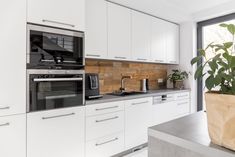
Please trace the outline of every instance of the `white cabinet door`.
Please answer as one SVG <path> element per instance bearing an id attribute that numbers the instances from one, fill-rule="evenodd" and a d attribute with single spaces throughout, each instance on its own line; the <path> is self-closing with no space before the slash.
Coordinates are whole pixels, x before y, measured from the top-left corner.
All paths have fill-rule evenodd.
<path id="1" fill-rule="evenodd" d="M 141 61 L 146 61 L 150 60 L 150 51 L 151 33 L 151 17 L 142 13 L 136 11 L 132 11 L 132 57 L 134 60 Z"/>
<path id="2" fill-rule="evenodd" d="M 84 31 L 85 29 L 85 0 L 28 0 L 28 22 L 39 24 L 46 25 L 63 28 L 76 30 L 80 31 Z"/>
<path id="3" fill-rule="evenodd" d="M 64 109 L 41 112 L 29 113 L 27 116 L 27 156 L 30 157 L 84 157 L 85 146 L 85 111 L 84 107 L 76 107 L 72 108 L 68 108 Z"/>
<path id="4" fill-rule="evenodd" d="M 176 101 L 172 101 L 170 102 L 154 104 L 152 106 L 152 124 L 153 126 L 156 125 L 172 120 L 177 117 L 175 116 L 177 111 L 177 103 Z"/>
<path id="5" fill-rule="evenodd" d="M 0 17 L 1 22 L 0 29 L 1 38 L 0 39 L 0 50 L 1 48 L 0 57 L 1 58 L 0 67 L 1 74 L 0 81 L 0 116 L 15 114 L 24 113 L 26 112 L 26 0 L 0 0 L 0 8 L 1 12 Z"/>
<path id="6" fill-rule="evenodd" d="M 1 148 L 0 155 L 2 157 L 26 157 L 26 116 L 24 113 L 23 115 L 9 116 L 4 117 L 0 117 L 0 144 Z"/>
<path id="7" fill-rule="evenodd" d="M 112 3 L 108 3 L 108 55 L 110 59 L 126 60 L 131 58 L 131 13 L 130 9 L 125 8 L 121 6 Z"/>
<path id="8" fill-rule="evenodd" d="M 136 146 L 143 144 L 147 142 L 147 129 L 150 125 L 151 121 L 151 113 L 152 97 L 150 98 L 143 98 L 139 99 L 131 100 L 126 101 L 125 108 L 125 149 L 130 149 Z"/>
<path id="9" fill-rule="evenodd" d="M 174 64 L 178 64 L 179 62 L 179 54 L 180 56 L 179 51 L 179 26 L 175 24 L 169 23 L 168 23 L 166 27 L 167 28 L 166 31 L 166 49 L 167 59 L 167 63 Z"/>
<path id="10" fill-rule="evenodd" d="M 124 151 L 124 132 L 120 132 L 120 133 L 110 135 L 90 141 L 89 140 L 86 144 L 86 157 L 110 157 L 116 154 L 120 153 Z"/>
<path id="11" fill-rule="evenodd" d="M 86 0 L 86 36 L 85 40 L 86 40 L 85 44 L 86 44 L 85 48 L 86 58 L 101 58 L 103 59 L 107 58 L 107 1 L 103 0 Z"/>
<path id="12" fill-rule="evenodd" d="M 165 63 L 166 61 L 166 28 L 167 22 L 164 21 L 156 18 L 152 17 L 151 28 L 151 59 L 153 62 L 160 63 Z"/>

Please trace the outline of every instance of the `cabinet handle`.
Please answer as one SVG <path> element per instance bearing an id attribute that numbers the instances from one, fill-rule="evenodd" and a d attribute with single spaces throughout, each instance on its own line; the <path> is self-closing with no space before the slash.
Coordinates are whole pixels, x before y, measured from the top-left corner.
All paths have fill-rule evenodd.
<path id="1" fill-rule="evenodd" d="M 102 143 L 100 143 L 94 144 L 97 146 L 103 145 L 108 143 L 113 142 L 118 140 L 117 136 L 116 138 L 113 139 Z"/>
<path id="2" fill-rule="evenodd" d="M 0 127 L 7 126 L 11 125 L 9 124 L 11 123 L 3 123 L 5 124 L 0 124 Z"/>
<path id="3" fill-rule="evenodd" d="M 42 117 L 43 120 L 51 119 L 56 118 L 70 116 L 75 115 L 75 113 L 72 113 L 68 114 L 60 115 L 48 117 Z"/>
<path id="4" fill-rule="evenodd" d="M 8 106 L 6 107 L 4 107 L 0 108 L 0 110 L 6 110 L 11 108 Z"/>
<path id="5" fill-rule="evenodd" d="M 126 57 L 121 57 L 115 56 L 116 59 L 126 59 Z"/>
<path id="6" fill-rule="evenodd" d="M 132 104 L 132 105 L 136 105 L 148 103 L 150 101 L 143 101 L 145 102 L 133 103 Z"/>
<path id="7" fill-rule="evenodd" d="M 184 102 L 183 103 L 179 103 L 176 105 L 180 106 L 183 105 L 188 104 L 188 102 Z"/>
<path id="8" fill-rule="evenodd" d="M 119 118 L 120 117 L 116 116 L 114 117 L 101 120 L 96 120 L 96 123 L 107 121 L 112 120 Z"/>
<path id="9" fill-rule="evenodd" d="M 155 62 L 165 62 L 162 60 L 155 60 Z"/>
<path id="10" fill-rule="evenodd" d="M 118 108 L 120 106 L 111 106 L 113 107 L 100 108 L 95 109 L 96 111 L 100 111 L 110 109 Z"/>
<path id="11" fill-rule="evenodd" d="M 100 55 L 88 54 L 86 54 L 86 56 L 93 57 L 102 57 Z"/>
<path id="12" fill-rule="evenodd" d="M 74 27 L 75 27 L 75 25 L 61 22 L 50 20 L 43 19 L 42 22 L 47 23 L 53 23 L 67 26 Z"/>
<path id="13" fill-rule="evenodd" d="M 144 61 L 148 60 L 147 59 L 137 58 L 137 60 Z"/>

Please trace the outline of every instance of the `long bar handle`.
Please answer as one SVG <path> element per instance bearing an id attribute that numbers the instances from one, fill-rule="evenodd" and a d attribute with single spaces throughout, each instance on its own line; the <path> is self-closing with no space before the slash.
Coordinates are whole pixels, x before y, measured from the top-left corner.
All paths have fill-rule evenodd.
<path id="1" fill-rule="evenodd" d="M 81 81 L 84 79 L 82 78 L 44 78 L 46 79 L 42 78 L 37 78 L 33 79 L 34 81 L 35 82 L 49 82 L 64 81 Z"/>
<path id="2" fill-rule="evenodd" d="M 10 124 L 9 121 L 8 123 L 0 124 L 0 127 L 7 126 L 11 125 Z"/>
<path id="3" fill-rule="evenodd" d="M 136 105 L 148 103 L 150 101 L 143 101 L 145 102 L 133 103 L 132 104 L 132 105 Z"/>
<path id="4" fill-rule="evenodd" d="M 6 107 L 1 107 L 0 110 L 7 110 L 11 108 L 8 106 Z"/>
<path id="5" fill-rule="evenodd" d="M 96 120 L 96 123 L 103 122 L 116 119 L 120 117 L 116 116 L 114 117 L 100 120 Z"/>
<path id="6" fill-rule="evenodd" d="M 74 27 L 75 27 L 75 25 L 62 22 L 61 22 L 50 20 L 43 19 L 42 22 L 47 23 L 53 23 L 67 26 Z"/>
<path id="7" fill-rule="evenodd" d="M 118 106 L 111 106 L 113 107 L 100 108 L 95 109 L 96 111 L 100 111 L 110 109 L 118 108 Z"/>
<path id="8" fill-rule="evenodd" d="M 42 117 L 43 120 L 51 119 L 56 118 L 65 117 L 75 115 L 75 113 L 69 113 L 71 114 L 66 114 L 53 116 L 47 117 Z"/>
<path id="9" fill-rule="evenodd" d="M 97 143 L 96 146 L 104 145 L 105 144 L 116 141 L 119 139 L 117 137 L 113 139 L 102 143 Z"/>

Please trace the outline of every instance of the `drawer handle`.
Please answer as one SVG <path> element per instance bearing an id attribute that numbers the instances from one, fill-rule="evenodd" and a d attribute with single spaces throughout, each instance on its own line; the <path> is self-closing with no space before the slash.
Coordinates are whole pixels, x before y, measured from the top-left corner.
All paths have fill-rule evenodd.
<path id="1" fill-rule="evenodd" d="M 99 146 L 112 142 L 119 140 L 118 139 L 117 137 L 113 139 L 102 143 L 98 143 L 94 145 Z"/>
<path id="2" fill-rule="evenodd" d="M 155 62 L 165 62 L 162 60 L 155 60 Z"/>
<path id="3" fill-rule="evenodd" d="M 61 22 L 50 20 L 43 19 L 42 22 L 47 23 L 53 23 L 67 26 L 74 27 L 75 27 L 75 25 Z"/>
<path id="4" fill-rule="evenodd" d="M 100 55 L 87 54 L 86 55 L 86 56 L 93 57 L 100 57 Z"/>
<path id="5" fill-rule="evenodd" d="M 72 113 L 68 114 L 60 115 L 48 117 L 42 117 L 43 120 L 51 119 L 56 118 L 70 116 L 75 115 L 75 113 Z"/>
<path id="6" fill-rule="evenodd" d="M 6 110 L 11 108 L 8 106 L 6 107 L 4 107 L 0 108 L 0 110 Z"/>
<path id="7" fill-rule="evenodd" d="M 103 122 L 116 119 L 120 117 L 116 116 L 114 117 L 101 120 L 96 120 L 96 123 Z"/>
<path id="8" fill-rule="evenodd" d="M 146 61 L 148 59 L 138 58 L 137 59 L 137 60 L 144 61 Z"/>
<path id="9" fill-rule="evenodd" d="M 0 127 L 7 126 L 11 125 L 9 124 L 11 123 L 6 123 L 4 124 L 0 124 Z"/>
<path id="10" fill-rule="evenodd" d="M 136 105 L 148 103 L 150 101 L 143 101 L 145 102 L 133 103 L 132 104 L 132 105 Z"/>
<path id="11" fill-rule="evenodd" d="M 126 57 L 123 57 L 115 56 L 116 59 L 126 59 Z"/>
<path id="12" fill-rule="evenodd" d="M 100 111 L 110 109 L 118 108 L 120 106 L 111 106 L 113 107 L 100 108 L 95 109 L 96 111 Z"/>
<path id="13" fill-rule="evenodd" d="M 184 102 L 182 103 L 178 103 L 178 106 L 184 105 L 189 103 L 188 102 Z"/>

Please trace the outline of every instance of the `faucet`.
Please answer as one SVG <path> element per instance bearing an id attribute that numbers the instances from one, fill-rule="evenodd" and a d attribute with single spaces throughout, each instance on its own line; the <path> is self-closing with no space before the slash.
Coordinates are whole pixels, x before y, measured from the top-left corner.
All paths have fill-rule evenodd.
<path id="1" fill-rule="evenodd" d="M 121 80 L 121 84 L 120 91 L 123 92 L 125 91 L 125 87 L 124 82 L 125 79 L 132 79 L 132 76 L 129 76 L 125 75 L 123 76 L 122 76 Z"/>

